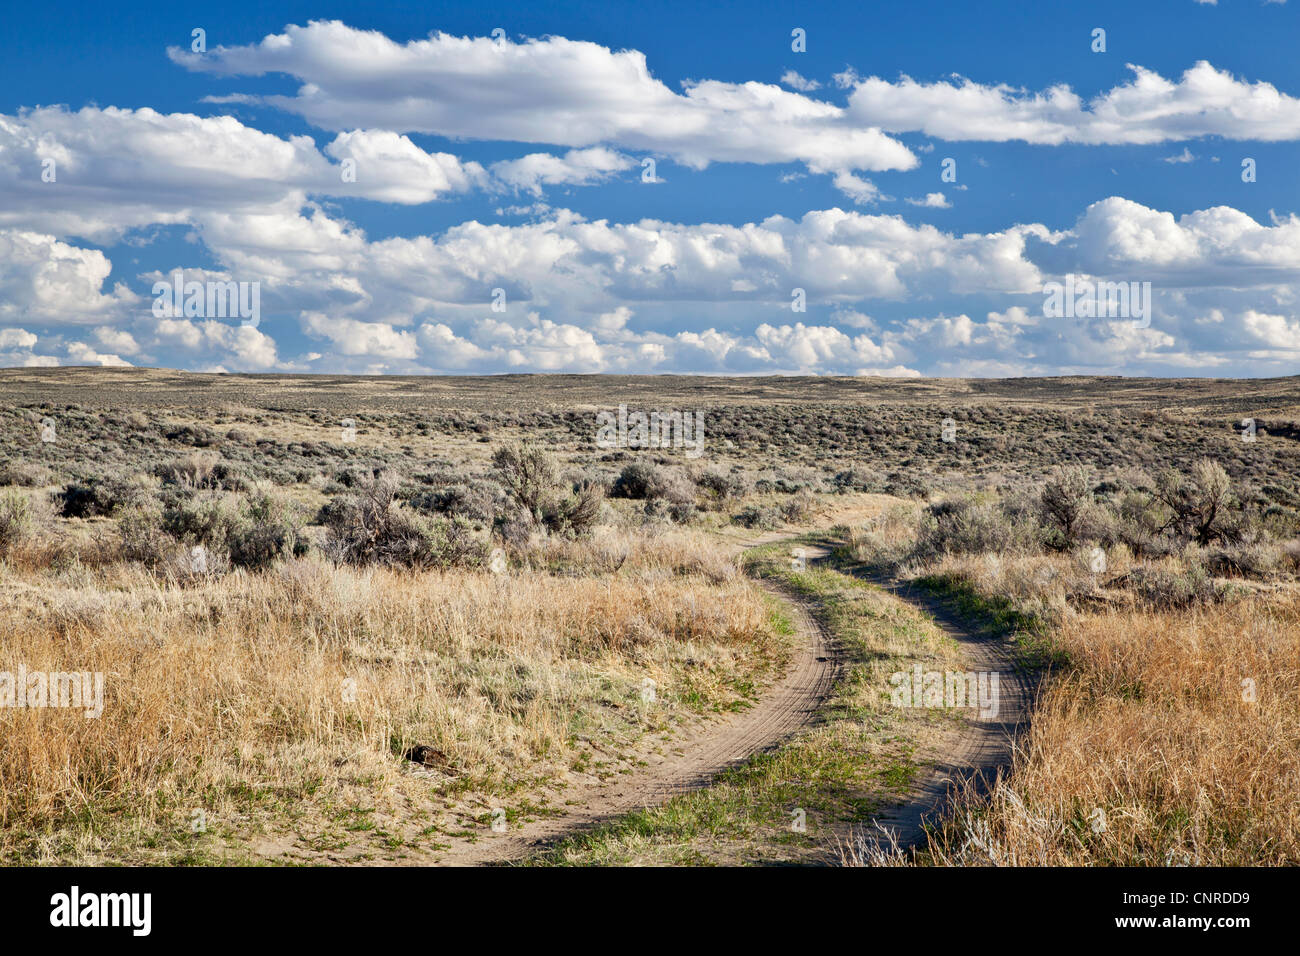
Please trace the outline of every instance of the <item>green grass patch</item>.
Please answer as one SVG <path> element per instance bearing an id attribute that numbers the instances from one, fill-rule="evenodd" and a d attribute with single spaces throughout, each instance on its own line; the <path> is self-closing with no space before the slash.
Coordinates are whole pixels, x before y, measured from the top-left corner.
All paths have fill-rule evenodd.
<path id="1" fill-rule="evenodd" d="M 937 574 L 918 578 L 912 583 L 948 603 L 969 625 L 998 636 L 1009 636 L 1013 642 L 1013 660 L 1018 666 L 1028 670 L 1050 669 L 1068 664 L 1067 653 L 1052 639 L 1053 629 L 1047 620 L 1018 606 L 1009 597 L 982 593 L 971 582 L 955 574 Z"/>

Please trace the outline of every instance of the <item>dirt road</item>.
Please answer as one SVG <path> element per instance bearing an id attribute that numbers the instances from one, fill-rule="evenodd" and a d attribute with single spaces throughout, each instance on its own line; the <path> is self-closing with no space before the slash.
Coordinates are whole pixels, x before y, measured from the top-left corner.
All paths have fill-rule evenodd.
<path id="1" fill-rule="evenodd" d="M 788 606 L 798 637 L 798 649 L 786 674 L 747 712 L 716 720 L 676 737 L 668 753 L 646 756 L 646 765 L 633 774 L 571 788 L 564 793 L 566 807 L 559 816 L 536 820 L 504 834 L 486 833 L 479 841 L 449 848 L 437 862 L 452 865 L 478 865 L 509 862 L 527 857 L 558 840 L 646 806 L 658 805 L 677 793 L 707 786 L 718 773 L 759 752 L 770 749 L 816 721 L 833 688 L 842 661 L 834 639 L 815 617 L 813 607 L 796 595 L 768 583 L 763 584 Z M 873 583 L 930 615 L 938 626 L 964 648 L 966 669 L 999 674 L 999 711 L 993 720 L 970 720 L 904 802 L 878 816 L 878 838 L 908 849 L 924 841 L 924 823 L 940 810 L 953 785 L 963 780 L 990 781 L 1009 764 L 1014 740 L 1027 721 L 1033 682 L 1014 666 L 1007 641 L 985 636 L 957 618 L 940 600 L 903 584 L 869 576 Z M 829 552 L 823 546 L 806 546 L 809 562 L 824 560 Z M 780 540 L 779 536 L 767 535 L 744 543 L 748 547 Z"/>
<path id="2" fill-rule="evenodd" d="M 971 781 L 976 787 L 986 787 L 1010 766 L 1015 739 L 1026 728 L 1035 686 L 1034 678 L 1015 666 L 1009 641 L 1004 637 L 987 636 L 958 617 L 944 602 L 907 584 L 871 575 L 858 575 L 927 613 L 935 624 L 962 647 L 967 671 L 999 674 L 999 697 L 997 714 L 992 720 L 968 719 L 937 765 L 931 768 L 904 804 L 881 813 L 873 823 L 880 828 L 870 835 L 886 846 L 892 840 L 904 852 L 924 843 L 924 823 L 939 814 L 953 786 Z"/>
<path id="3" fill-rule="evenodd" d="M 538 851 L 551 842 L 644 807 L 660 804 L 676 793 L 706 786 L 718 773 L 784 741 L 816 719 L 834 684 L 840 660 L 831 637 L 802 604 L 773 586 L 765 585 L 788 605 L 799 643 L 787 673 L 747 711 L 718 719 L 673 739 L 671 753 L 645 756 L 647 765 L 635 773 L 564 792 L 566 806 L 561 816 L 539 819 L 502 834 L 487 833 L 475 843 L 451 847 L 438 862 L 449 865 L 476 865 L 509 862 Z M 826 557 L 825 548 L 806 548 L 809 562 Z"/>

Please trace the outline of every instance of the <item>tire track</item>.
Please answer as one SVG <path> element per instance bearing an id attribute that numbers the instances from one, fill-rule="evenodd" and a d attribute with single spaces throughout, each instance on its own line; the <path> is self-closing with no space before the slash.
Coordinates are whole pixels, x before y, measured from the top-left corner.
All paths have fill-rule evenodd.
<path id="1" fill-rule="evenodd" d="M 790 738 L 795 732 L 818 721 L 822 705 L 828 700 L 839 673 L 841 658 L 831 634 L 792 593 L 774 583 L 760 582 L 769 593 L 783 601 L 791 613 L 796 632 L 801 638 L 799 652 L 784 677 L 749 715 L 749 719 L 727 733 L 719 734 L 708 740 L 676 773 L 676 779 L 662 781 L 653 795 L 658 803 L 675 794 L 707 785 L 719 770 L 735 765 Z"/>
<path id="2" fill-rule="evenodd" d="M 716 775 L 759 753 L 779 745 L 801 729 L 816 723 L 841 671 L 842 656 L 830 632 L 810 613 L 806 602 L 780 586 L 764 581 L 758 583 L 787 606 L 798 637 L 796 652 L 784 675 L 749 710 L 712 721 L 683 735 L 674 745 L 674 753 L 645 757 L 653 765 L 609 781 L 565 790 L 562 795 L 570 804 L 560 816 L 535 820 L 505 834 L 487 834 L 479 842 L 453 846 L 437 860 L 444 865 L 485 865 L 515 862 L 541 851 L 559 841 L 644 807 L 659 805 L 675 795 L 709 786 Z M 806 548 L 809 561 L 823 560 L 829 552 L 824 548 Z"/>
<path id="3" fill-rule="evenodd" d="M 942 814 L 954 792 L 968 785 L 985 792 L 1011 764 L 1017 738 L 1026 730 L 1039 679 L 1015 664 L 1011 642 L 1005 635 L 990 635 L 974 629 L 943 600 L 910 584 L 857 569 L 849 572 L 872 583 L 926 614 L 939 629 L 959 644 L 965 653 L 965 665 L 970 671 L 998 673 L 999 680 L 998 712 L 992 720 L 976 719 L 966 721 L 957 740 L 914 789 L 905 802 L 876 816 L 874 832 L 865 835 L 883 849 L 894 847 L 910 852 L 925 842 L 925 826 Z"/>

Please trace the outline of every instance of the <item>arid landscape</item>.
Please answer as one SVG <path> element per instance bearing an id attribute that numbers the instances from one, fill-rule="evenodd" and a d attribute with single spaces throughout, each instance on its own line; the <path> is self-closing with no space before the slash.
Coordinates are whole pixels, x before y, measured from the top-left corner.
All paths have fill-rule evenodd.
<path id="1" fill-rule="evenodd" d="M 1295 174 L 1300 137 L 1300 0 L 1098 0 L 1031 11 L 1018 3 L 414 2 L 51 3 L 9 5 L 0 38 L 0 616 L 0 917 L 15 947 L 157 941 L 279 948 L 403 945 L 459 930 L 507 948 L 550 936 L 663 944 L 679 909 L 729 944 L 841 922 L 890 950 L 1144 936 L 1176 950 L 1191 936 L 1288 931 L 1287 876 L 1300 860 L 1300 221 Z"/>
<path id="2" fill-rule="evenodd" d="M 0 369 L 0 674 L 50 675 L 44 691 L 0 680 L 0 856 L 5 863 L 381 864 L 1282 865 L 1300 861 L 1300 379 L 1027 378 L 1002 380 L 569 376 L 379 377 L 203 374 L 142 369 Z M 673 426 L 637 431 L 640 413 Z"/>

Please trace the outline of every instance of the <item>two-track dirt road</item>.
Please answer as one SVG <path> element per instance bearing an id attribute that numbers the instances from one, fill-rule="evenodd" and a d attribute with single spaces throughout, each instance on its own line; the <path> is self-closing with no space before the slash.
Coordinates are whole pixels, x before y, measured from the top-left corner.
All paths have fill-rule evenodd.
<path id="1" fill-rule="evenodd" d="M 1034 689 L 1033 679 L 1014 663 L 1008 638 L 982 634 L 954 613 L 943 601 L 904 583 L 864 574 L 865 578 L 926 613 L 938 627 L 961 646 L 967 671 L 998 674 L 998 709 L 991 719 L 969 718 L 938 761 L 932 765 L 905 802 L 883 812 L 874 819 L 876 839 L 884 845 L 892 843 L 905 851 L 924 842 L 924 824 L 941 811 L 950 791 L 967 780 L 982 788 L 994 783 L 999 773 L 1009 768 L 1016 738 L 1027 727 Z"/>
<path id="2" fill-rule="evenodd" d="M 835 641 L 815 616 L 815 608 L 794 593 L 764 584 L 789 607 L 799 646 L 785 675 L 747 711 L 721 718 L 675 737 L 669 752 L 647 756 L 643 768 L 602 783 L 588 784 L 565 791 L 565 807 L 559 815 L 537 819 L 507 833 L 485 835 L 476 842 L 453 846 L 438 856 L 444 865 L 478 865 L 517 862 L 561 839 L 643 807 L 658 805 L 677 793 L 708 786 L 718 773 L 789 739 L 800 730 L 816 722 L 833 689 L 842 661 Z M 873 579 L 877 585 L 924 611 L 965 649 L 967 669 L 999 673 L 1000 708 L 994 721 L 970 720 L 904 802 L 882 813 L 875 822 L 904 849 L 923 840 L 923 822 L 940 808 L 952 785 L 972 777 L 989 780 L 1009 764 L 1014 740 L 1026 721 L 1032 688 L 1013 665 L 1005 641 L 984 637 L 957 619 L 941 602 L 895 582 Z M 805 546 L 809 562 L 824 560 L 829 552 L 824 546 Z M 769 535 L 743 543 L 747 548 L 781 539 Z"/>
<path id="3" fill-rule="evenodd" d="M 803 605 L 773 585 L 768 588 L 788 604 L 797 636 L 797 651 L 784 676 L 764 693 L 755 705 L 744 712 L 723 717 L 675 738 L 670 753 L 646 756 L 647 767 L 601 784 L 591 784 L 565 794 L 568 805 L 561 816 L 539 819 L 505 834 L 488 834 L 475 843 L 449 849 L 439 862 L 451 865 L 475 865 L 507 862 L 522 858 L 556 840 L 643 807 L 660 804 L 677 793 L 706 786 L 718 773 L 786 740 L 816 719 L 833 688 L 839 667 L 839 656 L 831 637 Z M 825 549 L 808 548 L 809 561 L 825 557 Z"/>

